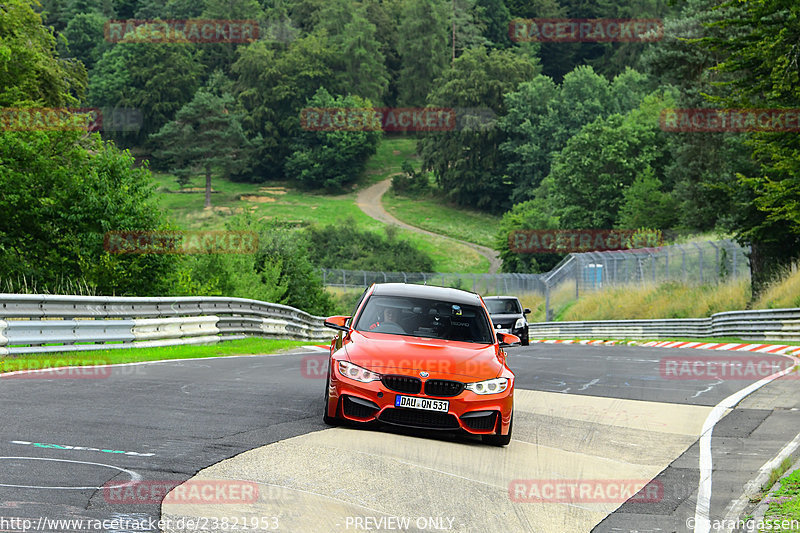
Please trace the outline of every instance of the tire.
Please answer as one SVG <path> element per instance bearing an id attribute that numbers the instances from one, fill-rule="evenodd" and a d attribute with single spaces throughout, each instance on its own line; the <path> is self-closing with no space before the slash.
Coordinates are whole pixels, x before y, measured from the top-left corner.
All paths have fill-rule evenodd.
<path id="1" fill-rule="evenodd" d="M 326 377 L 326 385 L 324 397 L 323 422 L 327 425 L 331 426 L 335 426 L 339 425 L 338 419 L 334 417 L 330 417 L 328 414 L 329 394 L 330 380 L 330 370 Z"/>
<path id="2" fill-rule="evenodd" d="M 529 339 L 529 333 L 526 332 L 524 336 L 524 337 L 521 338 L 521 345 L 523 346 L 527 346 L 530 344 Z"/>
<path id="3" fill-rule="evenodd" d="M 482 443 L 495 446 L 506 446 L 510 443 L 512 434 L 513 424 L 513 412 L 512 414 L 512 418 L 510 423 L 509 430 L 507 435 L 482 435 Z"/>

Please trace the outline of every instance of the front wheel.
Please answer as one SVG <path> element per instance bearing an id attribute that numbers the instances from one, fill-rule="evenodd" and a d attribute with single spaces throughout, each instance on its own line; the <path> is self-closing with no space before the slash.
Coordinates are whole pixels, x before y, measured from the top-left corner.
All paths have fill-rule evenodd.
<path id="1" fill-rule="evenodd" d="M 506 446 L 510 443 L 512 434 L 513 424 L 513 412 L 512 417 L 507 435 L 482 435 L 482 442 L 485 444 L 497 446 Z"/>
<path id="2" fill-rule="evenodd" d="M 521 345 L 523 346 L 527 346 L 530 344 L 529 339 L 529 334 L 527 331 L 524 336 L 521 339 Z"/>
<path id="3" fill-rule="evenodd" d="M 334 417 L 330 417 L 328 414 L 329 397 L 330 379 L 330 370 L 326 377 L 326 386 L 325 390 L 324 399 L 323 421 L 326 425 L 335 426 L 339 424 L 338 420 Z"/>

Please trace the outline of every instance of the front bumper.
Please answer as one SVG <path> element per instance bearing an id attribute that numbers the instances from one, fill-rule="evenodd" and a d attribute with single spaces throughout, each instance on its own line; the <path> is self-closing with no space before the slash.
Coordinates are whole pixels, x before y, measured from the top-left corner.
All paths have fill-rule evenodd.
<path id="1" fill-rule="evenodd" d="M 501 394 L 481 395 L 465 390 L 452 397 L 429 396 L 422 392 L 414 394 L 394 391 L 388 388 L 380 381 L 363 383 L 340 376 L 337 372 L 332 372 L 329 392 L 328 415 L 337 418 L 363 423 L 381 422 L 385 424 L 434 430 L 461 431 L 476 435 L 497 434 L 508 434 L 513 406 L 513 377 L 508 388 Z M 395 399 L 397 395 L 410 396 L 449 401 L 448 413 L 395 407 Z"/>

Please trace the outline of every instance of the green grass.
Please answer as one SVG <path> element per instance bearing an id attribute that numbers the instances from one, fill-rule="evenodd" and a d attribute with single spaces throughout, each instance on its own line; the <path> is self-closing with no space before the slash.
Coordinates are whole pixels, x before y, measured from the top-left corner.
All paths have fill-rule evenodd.
<path id="1" fill-rule="evenodd" d="M 558 319 L 566 321 L 675 318 L 704 318 L 720 312 L 746 309 L 750 296 L 750 287 L 748 282 L 743 279 L 715 285 L 707 285 L 697 286 L 674 282 L 658 284 L 634 284 L 614 287 L 603 290 L 582 293 L 577 301 L 574 301 L 574 285 L 568 286 L 564 291 L 564 300 L 568 294 L 573 302 L 553 305 Z M 551 302 L 555 299 L 551 296 Z"/>
<path id="2" fill-rule="evenodd" d="M 0 357 L 0 373 L 21 370 L 70 366 L 83 366 L 190 358 L 203 358 L 223 356 L 263 354 L 273 353 L 314 343 L 301 341 L 255 338 L 248 338 L 207 345 L 178 346 L 155 348 L 141 348 L 98 350 L 83 352 L 64 352 Z"/>
<path id="3" fill-rule="evenodd" d="M 770 527 L 767 529 L 760 529 L 760 531 L 797 531 L 797 528 L 792 529 L 790 524 L 788 528 L 783 528 L 781 522 L 786 521 L 800 521 L 800 470 L 795 470 L 793 473 L 780 480 L 781 487 L 769 495 L 770 500 L 769 505 L 764 517 L 764 522 Z"/>
<path id="4" fill-rule="evenodd" d="M 762 292 L 754 303 L 752 308 L 761 309 L 770 309 L 800 307 L 800 270 L 797 263 L 792 266 L 785 269 L 780 278 L 772 283 Z"/>
<path id="5" fill-rule="evenodd" d="M 499 229 L 499 224 L 501 217 L 483 213 L 458 208 L 445 204 L 441 199 L 427 198 L 414 199 L 388 192 L 383 198 L 383 204 L 386 210 L 399 219 L 408 224 L 437 233 L 444 234 L 457 239 L 482 245 L 492 248 Z"/>
<path id="6" fill-rule="evenodd" d="M 416 139 L 408 137 L 390 137 L 384 138 L 379 146 L 376 154 L 367 162 L 364 179 L 362 179 L 362 185 L 367 186 L 385 180 L 393 174 L 402 171 L 401 166 L 404 159 L 411 159 L 415 167 L 417 167 L 416 144 Z"/>
<path id="7" fill-rule="evenodd" d="M 382 233 L 386 225 L 365 215 L 356 204 L 356 192 L 335 195 L 300 191 L 285 183 L 254 184 L 233 182 L 216 177 L 212 183 L 212 209 L 204 210 L 204 178 L 197 176 L 186 188 L 197 189 L 196 192 L 181 192 L 173 175 L 161 173 L 154 175 L 158 188 L 160 205 L 169 213 L 180 228 L 189 230 L 222 229 L 227 218 L 246 210 L 263 219 L 275 219 L 301 224 L 344 224 L 352 220 L 359 229 Z M 445 239 L 421 235 L 400 229 L 397 235 L 430 255 L 434 262 L 434 270 L 438 272 L 457 272 L 480 273 L 488 272 L 490 262 L 472 249 Z M 377 154 L 368 164 L 367 177 L 373 176 L 373 181 L 384 179 L 387 175 L 400 170 L 402 159 L 413 155 L 415 141 L 405 138 L 392 138 L 383 141 Z M 258 198 L 243 201 L 242 196 Z"/>

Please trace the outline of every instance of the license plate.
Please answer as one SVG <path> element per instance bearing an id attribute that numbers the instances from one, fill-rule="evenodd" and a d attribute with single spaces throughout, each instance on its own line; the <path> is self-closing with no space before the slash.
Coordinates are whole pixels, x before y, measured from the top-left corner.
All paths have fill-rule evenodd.
<path id="1" fill-rule="evenodd" d="M 434 400 L 423 398 L 397 395 L 395 399 L 395 406 L 400 407 L 441 412 L 448 412 L 449 408 L 449 401 L 438 400 Z"/>
<path id="2" fill-rule="evenodd" d="M 501 333 L 510 333 L 511 331 L 512 330 L 505 328 L 501 328 L 503 329 L 496 329 L 496 332 Z"/>

